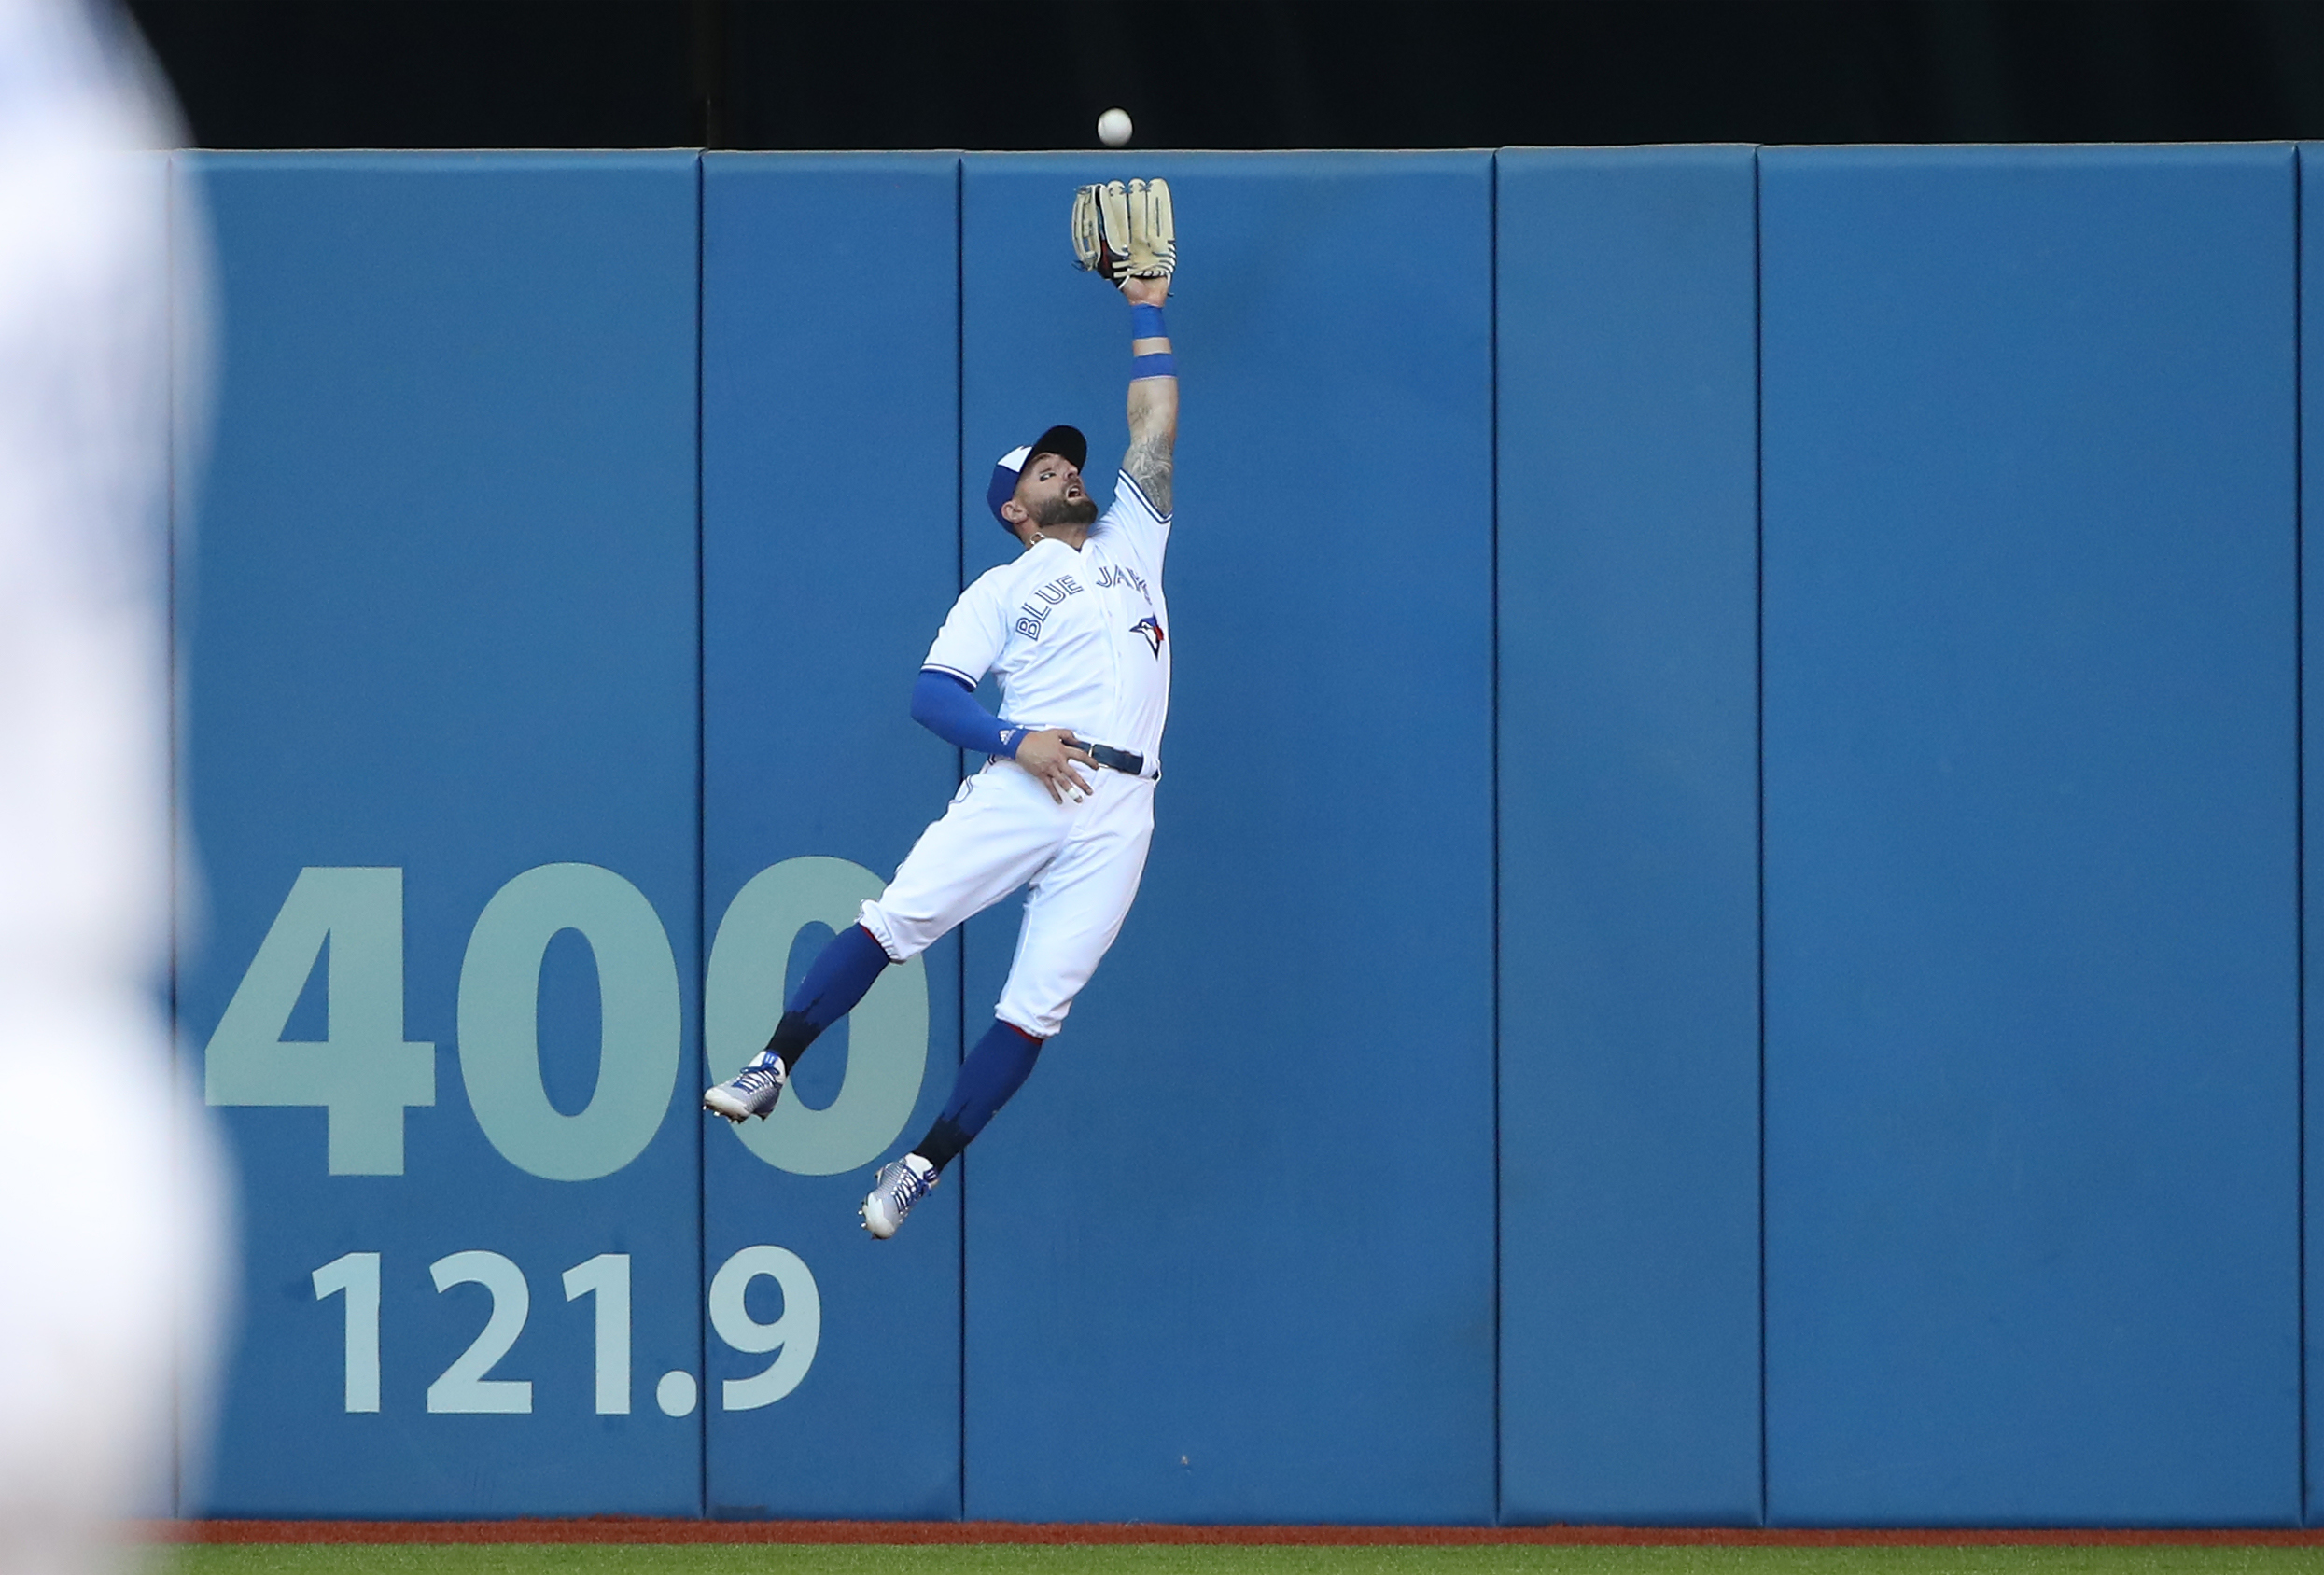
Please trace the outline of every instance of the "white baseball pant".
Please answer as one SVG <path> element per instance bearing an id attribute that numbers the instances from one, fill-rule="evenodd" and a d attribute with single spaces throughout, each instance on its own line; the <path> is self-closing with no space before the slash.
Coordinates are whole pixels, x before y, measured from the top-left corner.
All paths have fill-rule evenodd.
<path id="1" fill-rule="evenodd" d="M 1154 781 L 1099 768 L 1081 767 L 1092 788 L 1083 801 L 1055 802 L 1040 781 L 1013 761 L 998 758 L 963 784 L 945 814 L 921 835 L 879 899 L 862 904 L 860 921 L 895 961 L 905 961 L 1019 886 L 1030 885 L 1015 957 L 995 1015 L 1038 1038 L 1054 1036 L 1117 934 L 1136 896 L 1152 834 Z"/>

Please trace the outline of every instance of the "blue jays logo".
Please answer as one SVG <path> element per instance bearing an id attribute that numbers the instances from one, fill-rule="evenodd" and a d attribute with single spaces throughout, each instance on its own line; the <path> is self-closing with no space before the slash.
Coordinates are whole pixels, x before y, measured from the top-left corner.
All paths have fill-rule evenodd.
<path id="1" fill-rule="evenodd" d="M 1148 615 L 1132 626 L 1132 632 L 1143 635 L 1148 642 L 1151 649 L 1157 659 L 1165 638 L 1164 631 L 1155 617 Z"/>

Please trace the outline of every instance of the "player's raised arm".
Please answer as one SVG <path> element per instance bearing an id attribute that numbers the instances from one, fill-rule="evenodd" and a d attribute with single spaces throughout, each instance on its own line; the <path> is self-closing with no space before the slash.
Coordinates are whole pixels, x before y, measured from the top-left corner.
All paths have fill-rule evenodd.
<path id="1" fill-rule="evenodd" d="M 1122 467 L 1155 511 L 1167 519 L 1172 509 L 1172 460 L 1178 408 L 1178 389 L 1172 349 L 1162 314 L 1176 258 L 1174 212 L 1168 182 L 1154 179 L 1085 186 L 1076 193 L 1071 230 L 1078 263 L 1115 284 L 1131 304 L 1133 370 L 1127 402 L 1130 444 Z"/>
<path id="2" fill-rule="evenodd" d="M 1174 443 L 1180 395 L 1171 345 L 1161 313 L 1169 284 L 1169 275 L 1151 278 L 1127 277 L 1120 287 L 1133 305 L 1132 379 L 1128 386 L 1127 408 L 1130 442 L 1122 467 L 1156 510 L 1166 517 L 1170 513 Z"/>

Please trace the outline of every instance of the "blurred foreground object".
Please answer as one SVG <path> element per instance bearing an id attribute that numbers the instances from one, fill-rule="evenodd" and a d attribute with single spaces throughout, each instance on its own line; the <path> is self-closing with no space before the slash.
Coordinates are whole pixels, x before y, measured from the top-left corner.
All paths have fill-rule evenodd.
<path id="1" fill-rule="evenodd" d="M 174 1416 L 204 1409 L 223 1236 L 218 1163 L 205 1122 L 178 1089 L 159 989 L 166 976 L 171 893 L 167 531 L 171 414 L 169 113 L 122 19 L 67 0 L 0 0 L 0 1569 L 15 1575 L 78 1575 L 117 1562 L 115 1522 L 132 1513 L 169 1512 Z"/>

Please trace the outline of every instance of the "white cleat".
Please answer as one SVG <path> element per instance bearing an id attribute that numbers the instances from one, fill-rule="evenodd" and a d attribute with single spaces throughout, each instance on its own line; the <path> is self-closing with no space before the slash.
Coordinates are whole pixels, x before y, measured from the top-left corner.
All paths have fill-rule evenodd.
<path id="1" fill-rule="evenodd" d="M 787 1080 L 787 1071 L 782 1061 L 770 1051 L 763 1051 L 734 1079 L 707 1090 L 703 1096 L 703 1107 L 738 1125 L 752 1115 L 763 1120 L 775 1107 Z"/>
<path id="2" fill-rule="evenodd" d="M 863 1228 L 875 1239 L 889 1239 L 917 1203 L 926 1196 L 939 1179 L 937 1169 L 917 1154 L 909 1154 L 883 1167 L 877 1172 L 874 1188 L 859 1209 Z"/>

